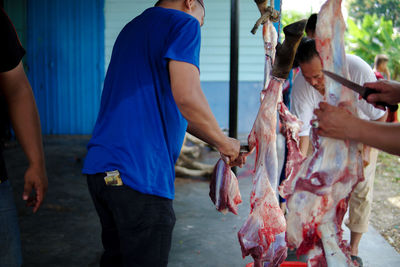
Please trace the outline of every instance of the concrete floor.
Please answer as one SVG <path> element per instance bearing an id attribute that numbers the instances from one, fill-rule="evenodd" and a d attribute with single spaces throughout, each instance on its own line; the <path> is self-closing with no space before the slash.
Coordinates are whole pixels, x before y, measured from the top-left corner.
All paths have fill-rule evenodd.
<path id="1" fill-rule="evenodd" d="M 49 190 L 42 207 L 37 214 L 32 214 L 31 210 L 25 207 L 21 198 L 23 187 L 23 175 L 26 165 L 26 161 L 20 147 L 7 148 L 4 153 L 15 194 L 20 220 L 24 261 L 24 266 L 64 267 L 75 266 L 97 266 L 102 250 L 100 238 L 100 229 L 99 222 L 87 190 L 86 179 L 81 173 L 82 161 L 86 151 L 85 147 L 88 137 L 45 137 L 45 150 L 49 181 Z M 221 267 L 229 266 L 236 267 L 242 267 L 251 261 L 250 257 L 242 260 L 240 246 L 237 240 L 237 233 L 249 213 L 249 195 L 251 188 L 249 167 L 239 170 L 239 184 L 243 200 L 237 216 L 230 214 L 224 215 L 216 211 L 208 195 L 209 189 L 208 181 L 201 179 L 176 179 L 176 197 L 174 204 L 177 220 L 174 232 L 169 266 L 174 267 L 200 266 Z M 364 236 L 360 246 L 360 255 L 363 259 L 366 266 L 400 266 L 400 255 L 371 227 L 369 232 Z M 214 164 L 217 154 L 211 154 L 205 161 Z"/>

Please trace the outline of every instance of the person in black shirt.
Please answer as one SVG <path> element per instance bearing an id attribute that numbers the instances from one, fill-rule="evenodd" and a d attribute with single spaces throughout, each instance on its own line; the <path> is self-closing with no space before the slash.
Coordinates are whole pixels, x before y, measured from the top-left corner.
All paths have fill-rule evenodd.
<path id="1" fill-rule="evenodd" d="M 2 8 L 0 8 L 0 96 L 4 99 L 7 105 L 8 115 L 4 115 L 4 109 L 0 109 L 1 114 L 0 118 L 9 117 L 16 135 L 28 159 L 29 165 L 25 173 L 24 191 L 22 198 L 27 202 L 27 206 L 33 207 L 33 212 L 37 211 L 42 202 L 47 189 L 48 183 L 46 174 L 41 132 L 39 117 L 32 90 L 24 71 L 21 59 L 24 55 L 25 51 L 19 41 L 18 37 L 12 24 L 8 17 Z M 0 149 L 0 266 L 4 266 L 13 267 L 22 265 L 20 238 L 17 215 L 16 209 L 2 154 Z M 0 124 L 4 124 L 3 118 Z"/>

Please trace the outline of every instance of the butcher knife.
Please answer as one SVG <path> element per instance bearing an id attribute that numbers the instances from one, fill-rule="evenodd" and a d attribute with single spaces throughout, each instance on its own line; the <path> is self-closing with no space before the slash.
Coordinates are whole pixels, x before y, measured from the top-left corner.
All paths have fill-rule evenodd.
<path id="1" fill-rule="evenodd" d="M 371 94 L 379 92 L 374 89 L 365 87 L 351 81 L 332 72 L 325 70 L 323 70 L 324 75 L 325 74 L 329 77 L 343 85 L 352 90 L 358 93 L 365 99 Z M 376 105 L 381 106 L 387 107 L 390 111 L 394 112 L 398 110 L 398 105 L 392 105 L 382 102 L 377 102 Z"/>

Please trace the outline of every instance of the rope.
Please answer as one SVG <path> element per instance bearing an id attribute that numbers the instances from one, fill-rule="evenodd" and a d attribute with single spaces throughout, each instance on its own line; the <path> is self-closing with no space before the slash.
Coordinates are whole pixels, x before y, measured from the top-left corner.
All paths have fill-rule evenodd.
<path id="1" fill-rule="evenodd" d="M 251 31 L 254 35 L 255 34 L 259 26 L 264 24 L 265 23 L 269 20 L 273 22 L 279 22 L 278 29 L 278 37 L 279 39 L 280 21 L 280 14 L 282 13 L 274 9 L 274 0 L 270 0 L 270 6 L 267 7 L 265 11 L 260 18 L 259 18 Z M 282 6 L 282 0 L 281 1 L 280 3 L 281 5 L 280 9 Z M 258 0 L 254 1 L 257 3 Z"/>

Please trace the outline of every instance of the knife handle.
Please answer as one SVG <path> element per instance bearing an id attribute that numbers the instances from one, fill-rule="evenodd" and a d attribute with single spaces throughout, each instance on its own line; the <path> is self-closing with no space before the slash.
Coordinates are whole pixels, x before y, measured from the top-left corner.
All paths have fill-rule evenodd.
<path id="1" fill-rule="evenodd" d="M 386 107 L 392 112 L 394 112 L 398 110 L 398 105 L 394 105 L 388 104 L 384 102 L 376 102 L 376 105 Z M 363 97 L 365 100 L 371 94 L 379 92 L 374 89 L 370 88 L 366 88 L 366 90 Z"/>
<path id="2" fill-rule="evenodd" d="M 249 152 L 250 148 L 249 150 L 249 145 L 245 144 L 241 144 L 240 147 L 240 152 Z"/>

